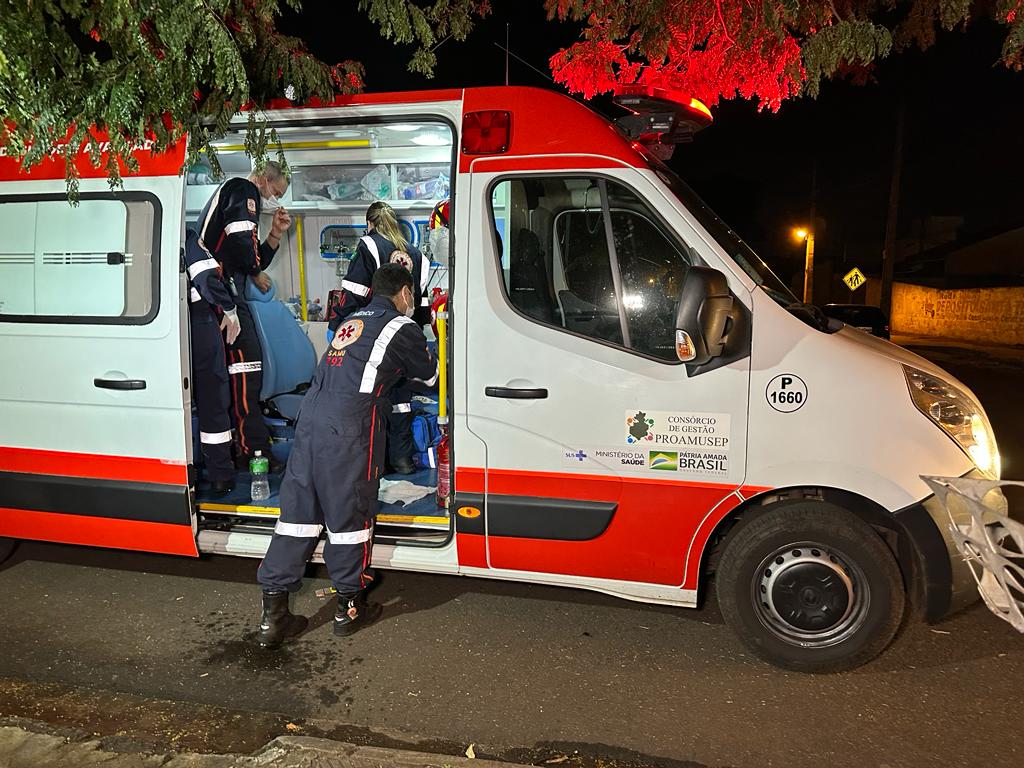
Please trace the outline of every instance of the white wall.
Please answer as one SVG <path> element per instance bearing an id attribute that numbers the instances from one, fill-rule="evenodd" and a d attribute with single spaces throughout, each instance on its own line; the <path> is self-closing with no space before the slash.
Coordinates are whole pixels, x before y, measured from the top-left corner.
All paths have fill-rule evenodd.
<path id="1" fill-rule="evenodd" d="M 312 301 L 319 298 L 322 305 L 326 306 L 329 290 L 340 287 L 340 278 L 336 278 L 334 261 L 326 261 L 321 258 L 319 249 L 321 229 L 328 224 L 345 223 L 365 224 L 365 219 L 361 217 L 335 216 L 312 216 L 304 215 L 303 226 L 306 281 L 308 299 Z M 299 282 L 297 228 L 294 222 L 285 238 L 268 273 L 278 286 L 278 297 L 284 300 L 300 294 Z M 269 227 L 269 217 L 261 217 L 261 239 Z"/>

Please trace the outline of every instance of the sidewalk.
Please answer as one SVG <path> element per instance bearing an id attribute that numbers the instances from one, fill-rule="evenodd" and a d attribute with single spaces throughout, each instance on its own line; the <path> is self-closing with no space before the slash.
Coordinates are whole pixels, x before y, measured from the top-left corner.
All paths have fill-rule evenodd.
<path id="1" fill-rule="evenodd" d="M 974 351 L 979 353 L 1012 360 L 1024 360 L 1024 346 L 998 345 L 946 337 L 937 337 L 897 333 L 893 332 L 891 340 L 893 343 L 910 348 L 919 347 L 944 348 L 944 347 Z"/>
<path id="2" fill-rule="evenodd" d="M 101 766 L 105 768 L 527 768 L 516 764 L 382 748 L 359 746 L 325 739 L 300 736 L 280 736 L 250 755 L 155 752 L 116 737 L 97 738 L 81 730 L 54 727 L 35 721 L 13 718 L 0 718 L 0 768 L 59 768 Z"/>
<path id="3" fill-rule="evenodd" d="M 997 367 L 1001 366 L 1024 367 L 1024 347 L 987 344 L 943 337 L 934 337 L 894 333 L 891 339 L 893 343 L 907 348 L 937 362 L 958 362 L 986 367 Z M 925 354 L 922 350 L 929 350 Z"/>

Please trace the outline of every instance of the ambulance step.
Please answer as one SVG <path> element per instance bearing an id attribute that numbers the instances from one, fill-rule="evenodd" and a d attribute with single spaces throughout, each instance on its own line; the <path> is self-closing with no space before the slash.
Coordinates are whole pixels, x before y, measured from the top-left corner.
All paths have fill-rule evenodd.
<path id="1" fill-rule="evenodd" d="M 421 529 L 433 531 L 447 531 L 450 526 L 450 520 L 446 513 L 434 516 L 422 515 L 408 515 L 385 513 L 377 515 L 376 522 L 378 527 L 396 527 Z"/>
<path id="2" fill-rule="evenodd" d="M 198 506 L 200 512 L 211 514 L 222 514 L 226 515 L 263 518 L 278 518 L 280 511 L 279 507 L 250 505 L 239 505 L 209 502 L 200 502 Z"/>
<path id="3" fill-rule="evenodd" d="M 420 543 L 439 543 L 446 542 L 449 537 L 449 529 L 412 529 L 405 527 L 398 527 L 392 528 L 384 526 L 376 526 L 373 540 L 378 543 L 407 543 L 413 541 Z"/>
<path id="4" fill-rule="evenodd" d="M 273 528 L 269 526 L 240 526 L 229 530 L 203 530 L 198 533 L 198 549 L 202 553 L 258 558 L 264 557 L 271 541 Z M 400 536 L 380 533 L 375 536 L 375 540 L 378 545 L 396 544 L 413 537 L 422 545 L 441 545 L 447 542 L 448 535 L 426 531 L 416 531 L 414 536 Z M 323 550 L 326 540 L 320 539 L 311 557 L 312 562 L 323 563 Z"/>
<path id="5" fill-rule="evenodd" d="M 447 531 L 450 526 L 449 518 L 446 512 L 438 509 L 439 515 L 408 515 L 388 513 L 378 514 L 376 521 L 378 526 L 421 529 L 435 531 Z M 207 502 L 200 502 L 198 511 L 210 515 L 220 515 L 238 517 L 248 517 L 256 519 L 275 519 L 280 515 L 279 507 L 248 505 L 237 505 Z"/>
<path id="6" fill-rule="evenodd" d="M 265 532 L 259 532 L 252 530 L 243 531 L 235 530 L 228 531 L 212 530 L 203 530 L 199 532 L 198 541 L 198 548 L 201 553 L 226 555 L 257 558 L 263 558 L 269 546 L 271 540 L 272 528 L 268 527 Z M 313 562 L 322 563 L 324 542 L 320 540 L 311 558 Z"/>

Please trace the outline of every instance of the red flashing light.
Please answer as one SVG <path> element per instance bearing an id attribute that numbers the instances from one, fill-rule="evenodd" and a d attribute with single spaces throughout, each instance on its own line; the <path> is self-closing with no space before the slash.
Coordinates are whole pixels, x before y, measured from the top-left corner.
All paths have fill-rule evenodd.
<path id="1" fill-rule="evenodd" d="M 507 111 L 477 111 L 464 114 L 462 130 L 462 151 L 466 154 L 494 154 L 507 152 L 510 146 L 511 128 L 511 113 Z"/>
<path id="2" fill-rule="evenodd" d="M 619 86 L 614 93 L 616 103 L 637 115 L 650 109 L 649 100 L 657 100 L 661 102 L 670 102 L 698 115 L 709 122 L 713 120 L 712 112 L 703 102 L 683 92 L 650 86 L 634 84 Z"/>

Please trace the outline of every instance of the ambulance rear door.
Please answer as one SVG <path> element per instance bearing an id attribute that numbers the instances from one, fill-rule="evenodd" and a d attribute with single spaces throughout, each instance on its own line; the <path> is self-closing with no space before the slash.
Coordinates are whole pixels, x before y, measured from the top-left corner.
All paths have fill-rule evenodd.
<path id="1" fill-rule="evenodd" d="M 482 482 L 471 484 L 475 472 L 461 469 L 459 490 L 481 490 L 486 505 L 478 529 L 485 535 L 487 568 L 536 580 L 579 585 L 645 599 L 693 604 L 702 549 L 714 512 L 736 504 L 744 476 L 749 357 L 711 370 L 690 372 L 675 356 L 675 308 L 685 271 L 700 261 L 701 238 L 678 212 L 665 206 L 664 199 L 645 172 L 604 157 L 473 160 L 470 182 L 466 347 L 468 365 L 465 401 L 468 430 L 486 445 Z M 458 518 L 460 535 L 474 523 Z"/>
<path id="2" fill-rule="evenodd" d="M 197 555 L 190 491 L 189 394 L 183 275 L 180 271 L 183 181 L 178 172 L 184 157 L 184 142 L 175 150 L 159 156 L 139 151 L 140 174 L 125 177 L 123 189 L 110 191 L 103 169 L 92 168 L 83 151 L 77 162 L 82 176 L 79 203 L 71 207 L 66 198 L 63 161 L 48 160 L 26 175 L 13 158 L 0 158 L 0 361 L 0 536 L 179 554 Z"/>

